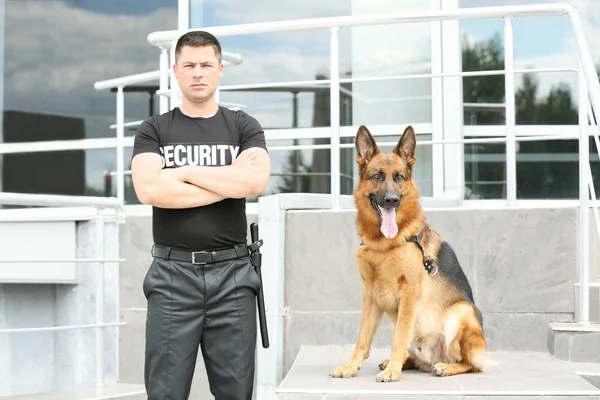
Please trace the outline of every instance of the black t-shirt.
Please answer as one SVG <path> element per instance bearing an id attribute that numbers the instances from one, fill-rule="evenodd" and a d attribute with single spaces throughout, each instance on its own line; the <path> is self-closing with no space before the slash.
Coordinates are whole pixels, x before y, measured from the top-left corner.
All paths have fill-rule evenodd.
<path id="1" fill-rule="evenodd" d="M 266 148 L 264 133 L 259 123 L 245 112 L 219 107 L 218 112 L 212 117 L 207 118 L 186 116 L 178 107 L 163 114 L 150 117 L 141 124 L 135 137 L 132 158 L 141 153 L 152 152 L 161 155 L 164 169 L 187 165 L 215 166 L 228 165 L 243 151 L 252 147 Z M 215 249 L 232 246 L 233 244 L 246 242 L 247 235 L 246 200 L 229 198 L 206 206 L 184 209 L 168 209 L 153 207 L 153 239 L 156 244 L 196 250 Z"/>

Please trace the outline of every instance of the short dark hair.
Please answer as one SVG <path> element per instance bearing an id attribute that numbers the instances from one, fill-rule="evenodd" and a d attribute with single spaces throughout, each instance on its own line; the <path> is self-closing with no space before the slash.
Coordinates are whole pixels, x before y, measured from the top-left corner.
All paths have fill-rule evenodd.
<path id="1" fill-rule="evenodd" d="M 181 49 L 185 46 L 196 47 L 211 46 L 214 50 L 216 56 L 220 63 L 222 60 L 222 52 L 221 45 L 217 38 L 213 35 L 205 31 L 191 31 L 182 35 L 178 40 L 176 44 L 175 51 L 176 62 L 181 54 Z"/>

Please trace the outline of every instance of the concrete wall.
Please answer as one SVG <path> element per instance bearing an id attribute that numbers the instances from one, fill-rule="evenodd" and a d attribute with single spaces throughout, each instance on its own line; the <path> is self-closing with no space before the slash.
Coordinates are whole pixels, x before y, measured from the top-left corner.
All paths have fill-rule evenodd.
<path id="1" fill-rule="evenodd" d="M 0 333 L 0 396 L 42 392 L 79 386 L 93 386 L 96 382 L 95 329 L 83 329 L 37 332 Z M 72 284 L 33 283 L 29 284 L 11 283 L 0 283 L 0 329 L 13 329 L 90 324 L 95 324 L 95 301 L 97 264 L 81 263 L 76 266 L 77 282 Z M 116 322 L 118 314 L 118 265 L 110 263 L 105 266 L 104 314 L 105 322 Z M 99 241 L 93 221 L 72 221 L 76 228 L 76 257 L 81 258 L 97 258 L 96 245 Z M 115 382 L 117 378 L 117 356 L 118 332 L 116 327 L 105 328 L 104 353 L 104 376 L 107 381 Z M 118 257 L 118 246 L 115 222 L 108 222 L 105 231 L 105 257 L 114 259 Z M 20 256 L 34 258 L 35 248 L 31 248 Z M 62 257 L 55 252 L 47 257 Z M 63 221 L 56 224 L 64 225 Z"/>
<path id="2" fill-rule="evenodd" d="M 574 207 L 525 209 L 452 209 L 428 211 L 428 222 L 453 245 L 473 287 L 476 301 L 484 313 L 486 332 L 491 350 L 545 351 L 549 321 L 572 321 L 577 305 L 574 285 L 577 281 L 578 209 Z M 355 210 L 349 209 L 340 211 L 302 210 L 303 206 L 285 212 L 284 274 L 284 374 L 292 363 L 301 345 L 355 344 L 360 319 L 361 285 L 355 268 L 354 253 L 359 243 L 354 224 Z M 117 315 L 127 324 L 117 333 L 117 328 L 106 328 L 105 353 L 105 376 L 107 380 L 143 384 L 144 329 L 146 308 L 141 285 L 151 260 L 152 232 L 150 216 L 131 216 L 117 228 L 114 221 L 107 224 L 105 235 L 107 257 L 121 257 L 127 260 L 120 268 L 114 263 L 105 266 L 105 321 L 115 322 Z M 44 391 L 75 386 L 89 386 L 95 384 L 95 330 L 82 329 L 67 331 L 15 333 L 0 333 L 0 396 Z M 89 263 L 77 265 L 77 284 L 32 284 L 0 283 L 0 329 L 95 323 L 96 264 Z M 97 238 L 94 221 L 76 220 L 77 257 L 96 257 Z M 192 397 L 211 399 L 201 356 L 198 361 Z M 592 215 L 592 240 L 590 249 L 593 265 L 590 275 L 591 279 L 600 279 L 600 253 Z M 385 321 L 374 343 L 378 346 L 390 346 L 389 321 Z M 271 245 L 277 241 L 261 229 L 261 236 Z M 264 265 L 263 277 L 276 269 L 277 265 Z M 249 215 L 249 224 L 257 219 L 257 215 Z M 119 244 L 115 243 L 118 228 L 120 236 Z M 275 293 L 267 293 L 266 297 L 272 299 Z"/>
<path id="3" fill-rule="evenodd" d="M 472 285 L 476 301 L 483 313 L 489 347 L 494 350 L 522 350 L 547 352 L 548 321 L 572 321 L 576 307 L 574 289 L 577 278 L 578 209 L 566 207 L 547 209 L 453 209 L 428 211 L 428 221 L 454 248 Z M 355 266 L 354 252 L 359 243 L 354 224 L 355 210 L 349 209 L 340 211 L 306 210 L 287 210 L 285 217 L 285 259 L 284 373 L 288 370 L 300 347 L 305 345 L 354 344 L 360 326 L 361 286 Z M 143 356 L 146 304 L 141 289 L 141 283 L 150 264 L 151 232 L 151 218 L 144 216 L 128 218 L 127 223 L 121 226 L 121 256 L 127 259 L 120 273 L 121 318 L 127 322 L 120 335 L 120 377 L 122 382 L 143 383 Z M 191 398 L 212 398 L 208 389 L 205 369 L 199 355 Z M 375 340 L 375 346 L 390 346 L 390 324 L 386 319 Z M 263 277 L 276 265 L 263 265 Z M 265 230 L 261 230 L 261 236 L 271 244 L 273 239 L 265 236 Z M 249 215 L 249 223 L 257 219 L 256 215 Z M 597 264 L 591 276 L 597 276 Z"/>
<path id="4" fill-rule="evenodd" d="M 427 215 L 430 225 L 439 231 L 454 248 L 473 289 L 476 303 L 483 312 L 485 331 L 491 350 L 516 350 L 545 351 L 549 321 L 572 321 L 575 307 L 574 298 L 574 284 L 577 279 L 577 240 L 578 211 L 574 208 L 553 209 L 479 210 L 461 210 L 429 211 Z M 285 340 L 285 370 L 290 367 L 301 345 L 354 344 L 358 335 L 362 289 L 354 258 L 354 252 L 359 243 L 354 226 L 355 211 L 332 212 L 308 211 L 288 211 L 286 220 L 285 287 L 285 301 L 287 309 Z M 391 346 L 390 322 L 385 318 L 374 342 L 376 346 Z"/>

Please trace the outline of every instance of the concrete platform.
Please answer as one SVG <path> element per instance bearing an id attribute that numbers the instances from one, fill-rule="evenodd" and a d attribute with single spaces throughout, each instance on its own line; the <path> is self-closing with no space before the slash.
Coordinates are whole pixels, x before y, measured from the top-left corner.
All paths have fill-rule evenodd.
<path id="1" fill-rule="evenodd" d="M 138 400 L 146 399 L 144 386 L 142 385 L 117 383 L 119 384 L 111 384 L 100 387 L 93 387 L 56 391 L 49 393 L 32 394 L 12 396 L 0 397 L 0 400 L 100 400 L 115 399 Z"/>
<path id="2" fill-rule="evenodd" d="M 507 352 L 491 352 L 498 364 L 490 367 L 486 372 L 467 374 L 449 377 L 439 377 L 413 370 L 404 371 L 400 381 L 389 383 L 378 383 L 375 379 L 378 370 L 378 363 L 389 356 L 389 349 L 374 348 L 356 377 L 352 378 L 329 378 L 329 372 L 336 366 L 345 364 L 353 351 L 353 347 L 319 346 L 306 346 L 301 349 L 290 371 L 277 389 L 278 400 L 359 399 L 436 399 L 440 400 L 453 399 L 481 399 L 496 400 L 504 398 L 517 399 L 539 398 L 548 399 L 600 399 L 600 390 L 580 375 L 597 375 L 600 371 L 600 365 L 589 363 L 573 363 L 557 359 L 547 353 Z"/>

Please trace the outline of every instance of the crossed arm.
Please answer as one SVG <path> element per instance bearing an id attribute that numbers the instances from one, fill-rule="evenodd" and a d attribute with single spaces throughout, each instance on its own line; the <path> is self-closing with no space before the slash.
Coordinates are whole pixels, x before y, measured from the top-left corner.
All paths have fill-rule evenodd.
<path id="1" fill-rule="evenodd" d="M 251 148 L 241 153 L 234 161 L 232 165 L 215 167 L 195 166 L 187 166 L 170 169 L 163 169 L 160 156 L 153 153 L 143 153 L 135 156 L 132 162 L 132 175 L 134 187 L 140 202 L 162 208 L 187 208 L 203 206 L 229 198 L 241 198 L 261 193 L 265 190 L 269 180 L 271 169 L 271 164 L 267 152 L 260 148 Z"/>

